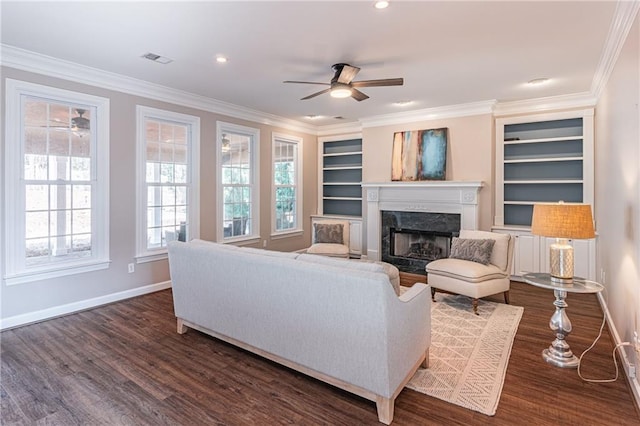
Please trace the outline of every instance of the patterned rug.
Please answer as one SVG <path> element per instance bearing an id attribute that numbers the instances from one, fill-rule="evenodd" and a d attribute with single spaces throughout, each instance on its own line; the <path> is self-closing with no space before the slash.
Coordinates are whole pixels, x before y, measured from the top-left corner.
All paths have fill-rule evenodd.
<path id="1" fill-rule="evenodd" d="M 473 314 L 469 297 L 438 293 L 432 307 L 432 333 L 430 351 L 430 363 L 428 369 L 419 369 L 407 385 L 411 389 L 466 408 L 491 416 L 495 415 L 503 385 L 514 337 L 524 309 L 520 307 L 479 300 L 478 315 Z"/>

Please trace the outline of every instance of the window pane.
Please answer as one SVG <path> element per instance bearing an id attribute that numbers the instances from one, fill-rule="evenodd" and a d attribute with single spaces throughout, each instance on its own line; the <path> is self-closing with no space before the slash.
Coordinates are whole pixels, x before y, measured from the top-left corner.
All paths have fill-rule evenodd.
<path id="1" fill-rule="evenodd" d="M 162 239 L 161 236 L 161 228 L 152 228 L 147 230 L 147 247 L 150 248 L 155 248 L 160 247 Z"/>
<path id="2" fill-rule="evenodd" d="M 174 143 L 177 144 L 186 145 L 187 143 L 187 127 L 185 126 L 180 125 L 174 127 Z"/>
<path id="3" fill-rule="evenodd" d="M 79 252 L 84 254 L 89 255 L 91 250 L 91 234 L 84 234 L 82 235 L 72 235 L 72 250 L 77 253 Z"/>
<path id="4" fill-rule="evenodd" d="M 30 264 L 39 258 L 46 258 L 50 255 L 49 238 L 37 238 L 35 239 L 28 239 L 24 242 L 26 243 L 25 250 L 25 255 L 27 259 L 27 263 Z M 29 261 L 31 258 L 31 262 Z"/>
<path id="5" fill-rule="evenodd" d="M 24 157 L 24 180 L 47 180 L 48 176 L 48 156 L 26 154 Z"/>
<path id="6" fill-rule="evenodd" d="M 167 164 L 161 163 L 160 168 L 160 182 L 165 183 L 170 183 L 174 182 L 174 165 L 172 164 Z"/>
<path id="7" fill-rule="evenodd" d="M 73 222 L 73 226 L 72 230 L 73 234 L 90 233 L 91 231 L 91 211 L 87 209 L 81 210 L 74 210 L 72 218 Z"/>
<path id="8" fill-rule="evenodd" d="M 183 186 L 177 186 L 179 187 L 175 187 L 176 195 L 176 204 L 179 205 L 186 205 L 187 203 L 187 188 Z"/>
<path id="9" fill-rule="evenodd" d="M 146 166 L 146 182 L 151 183 L 159 183 L 160 181 L 160 164 L 158 163 L 147 163 Z"/>
<path id="10" fill-rule="evenodd" d="M 187 150 L 186 146 L 176 145 L 174 148 L 174 161 L 177 163 L 187 164 Z"/>
<path id="11" fill-rule="evenodd" d="M 58 129 L 55 129 L 49 132 L 49 154 L 57 156 L 70 156 L 70 131 Z"/>
<path id="12" fill-rule="evenodd" d="M 146 120 L 146 140 L 148 145 L 151 142 L 155 142 L 159 141 L 159 123 L 151 120 Z"/>
<path id="13" fill-rule="evenodd" d="M 26 195 L 25 199 L 26 203 L 26 211 L 43 210 L 49 210 L 49 190 L 48 185 L 26 185 Z"/>
<path id="14" fill-rule="evenodd" d="M 71 157 L 71 179 L 77 181 L 91 181 L 91 173 L 90 169 L 91 165 L 91 159 L 84 157 Z"/>
<path id="15" fill-rule="evenodd" d="M 177 183 L 187 183 L 188 176 L 187 175 L 188 171 L 187 170 L 187 165 L 183 164 L 175 164 L 174 168 L 175 170 L 175 178 L 174 182 Z"/>
<path id="16" fill-rule="evenodd" d="M 25 222 L 26 238 L 30 238 L 47 237 L 49 234 L 49 212 L 26 212 L 25 217 Z"/>
<path id="17" fill-rule="evenodd" d="M 175 210 L 175 206 L 170 206 L 172 207 L 163 207 L 162 210 L 162 225 L 164 226 L 175 225 L 176 223 Z"/>
<path id="18" fill-rule="evenodd" d="M 91 186 L 87 185 L 73 185 L 73 200 L 72 205 L 74 209 L 85 208 L 91 208 Z"/>
<path id="19" fill-rule="evenodd" d="M 25 154 L 34 154 L 45 155 L 47 152 L 47 147 L 48 133 L 46 129 L 42 128 L 27 127 L 25 130 L 25 141 L 24 150 Z"/>
<path id="20" fill-rule="evenodd" d="M 54 156 L 49 156 L 49 180 L 69 180 L 70 176 L 70 157 Z"/>
<path id="21" fill-rule="evenodd" d="M 161 162 L 172 162 L 174 161 L 173 150 L 173 144 L 161 143 L 160 146 L 160 158 Z"/>
<path id="22" fill-rule="evenodd" d="M 50 210 L 63 209 L 70 209 L 72 201 L 71 192 L 71 185 L 50 185 Z"/>
<path id="23" fill-rule="evenodd" d="M 71 156 L 78 157 L 90 157 L 91 153 L 91 144 L 90 137 L 86 137 L 86 135 L 74 133 L 72 133 L 71 138 Z"/>
<path id="24" fill-rule="evenodd" d="M 47 103 L 43 101 L 29 99 L 24 102 L 25 110 L 25 126 L 42 127 L 46 127 L 48 124 L 47 107 Z"/>
<path id="25" fill-rule="evenodd" d="M 171 186 L 164 186 L 166 187 L 162 187 L 162 204 L 165 205 L 175 205 L 175 187 Z"/>
<path id="26" fill-rule="evenodd" d="M 148 142 L 146 146 L 147 160 L 150 161 L 154 161 L 159 162 L 160 160 L 160 146 L 158 143 Z"/>

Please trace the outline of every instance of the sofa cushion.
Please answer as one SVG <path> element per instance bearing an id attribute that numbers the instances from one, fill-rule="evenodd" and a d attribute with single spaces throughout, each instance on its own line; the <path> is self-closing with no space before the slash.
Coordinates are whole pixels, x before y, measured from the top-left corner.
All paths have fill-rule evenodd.
<path id="1" fill-rule="evenodd" d="M 466 239 L 453 237 L 451 247 L 450 258 L 461 259 L 479 263 L 486 265 L 490 263 L 491 255 L 496 240 L 490 239 Z"/>
<path id="2" fill-rule="evenodd" d="M 274 257 L 285 258 L 289 258 L 294 259 L 298 257 L 299 253 L 293 252 L 283 252 L 249 247 L 245 247 L 237 246 L 230 244 L 223 244 L 199 239 L 195 239 L 189 242 L 191 243 L 209 245 L 221 249 L 229 251 L 237 251 L 246 253 L 250 253 L 267 256 Z"/>
<path id="3" fill-rule="evenodd" d="M 312 254 L 300 254 L 297 258 L 298 261 L 327 265 L 361 271 L 374 272 L 385 272 L 384 268 L 382 265 L 374 263 L 362 262 L 353 260 L 337 258 L 333 258 L 325 256 L 320 256 Z"/>
<path id="4" fill-rule="evenodd" d="M 315 255 L 334 256 L 346 258 L 349 254 L 349 247 L 342 244 L 315 243 L 305 251 L 310 254 Z"/>
<path id="5" fill-rule="evenodd" d="M 316 243 L 339 244 L 343 244 L 344 240 L 343 236 L 344 234 L 344 225 L 336 223 L 332 224 L 314 223 L 314 240 Z"/>
<path id="6" fill-rule="evenodd" d="M 480 282 L 493 279 L 505 278 L 507 274 L 496 266 L 492 264 L 482 265 L 484 264 L 458 259 L 448 258 L 433 261 L 427 264 L 426 268 L 427 274 L 433 274 L 446 276 L 472 282 Z"/>
<path id="7" fill-rule="evenodd" d="M 503 271 L 507 271 L 509 256 L 508 258 L 509 244 L 511 236 L 510 234 L 502 234 L 493 232 L 470 230 L 460 230 L 460 238 L 491 239 L 495 240 L 495 242 L 491 256 L 490 263 L 496 266 Z"/>

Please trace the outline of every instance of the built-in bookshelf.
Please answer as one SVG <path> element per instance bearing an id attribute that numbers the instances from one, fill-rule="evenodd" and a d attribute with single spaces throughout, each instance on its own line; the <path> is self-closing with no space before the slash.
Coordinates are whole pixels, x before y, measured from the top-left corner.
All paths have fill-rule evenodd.
<path id="1" fill-rule="evenodd" d="M 322 194 L 320 210 L 321 215 L 333 215 L 338 216 L 361 217 L 362 213 L 362 191 L 361 187 L 362 175 L 362 138 L 321 142 L 321 158 Z"/>
<path id="2" fill-rule="evenodd" d="M 496 226 L 513 226 L 530 227 L 533 205 L 537 202 L 581 202 L 593 204 L 593 114 L 592 110 L 501 119 L 496 120 L 497 141 L 496 146 Z"/>

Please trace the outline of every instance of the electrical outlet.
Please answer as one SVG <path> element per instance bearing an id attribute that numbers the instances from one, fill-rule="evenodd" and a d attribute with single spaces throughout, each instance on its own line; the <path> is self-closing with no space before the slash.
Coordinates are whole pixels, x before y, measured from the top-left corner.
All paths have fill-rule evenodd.
<path id="1" fill-rule="evenodd" d="M 128 273 L 134 273 L 135 269 L 135 267 L 134 263 L 129 263 L 128 266 Z"/>

